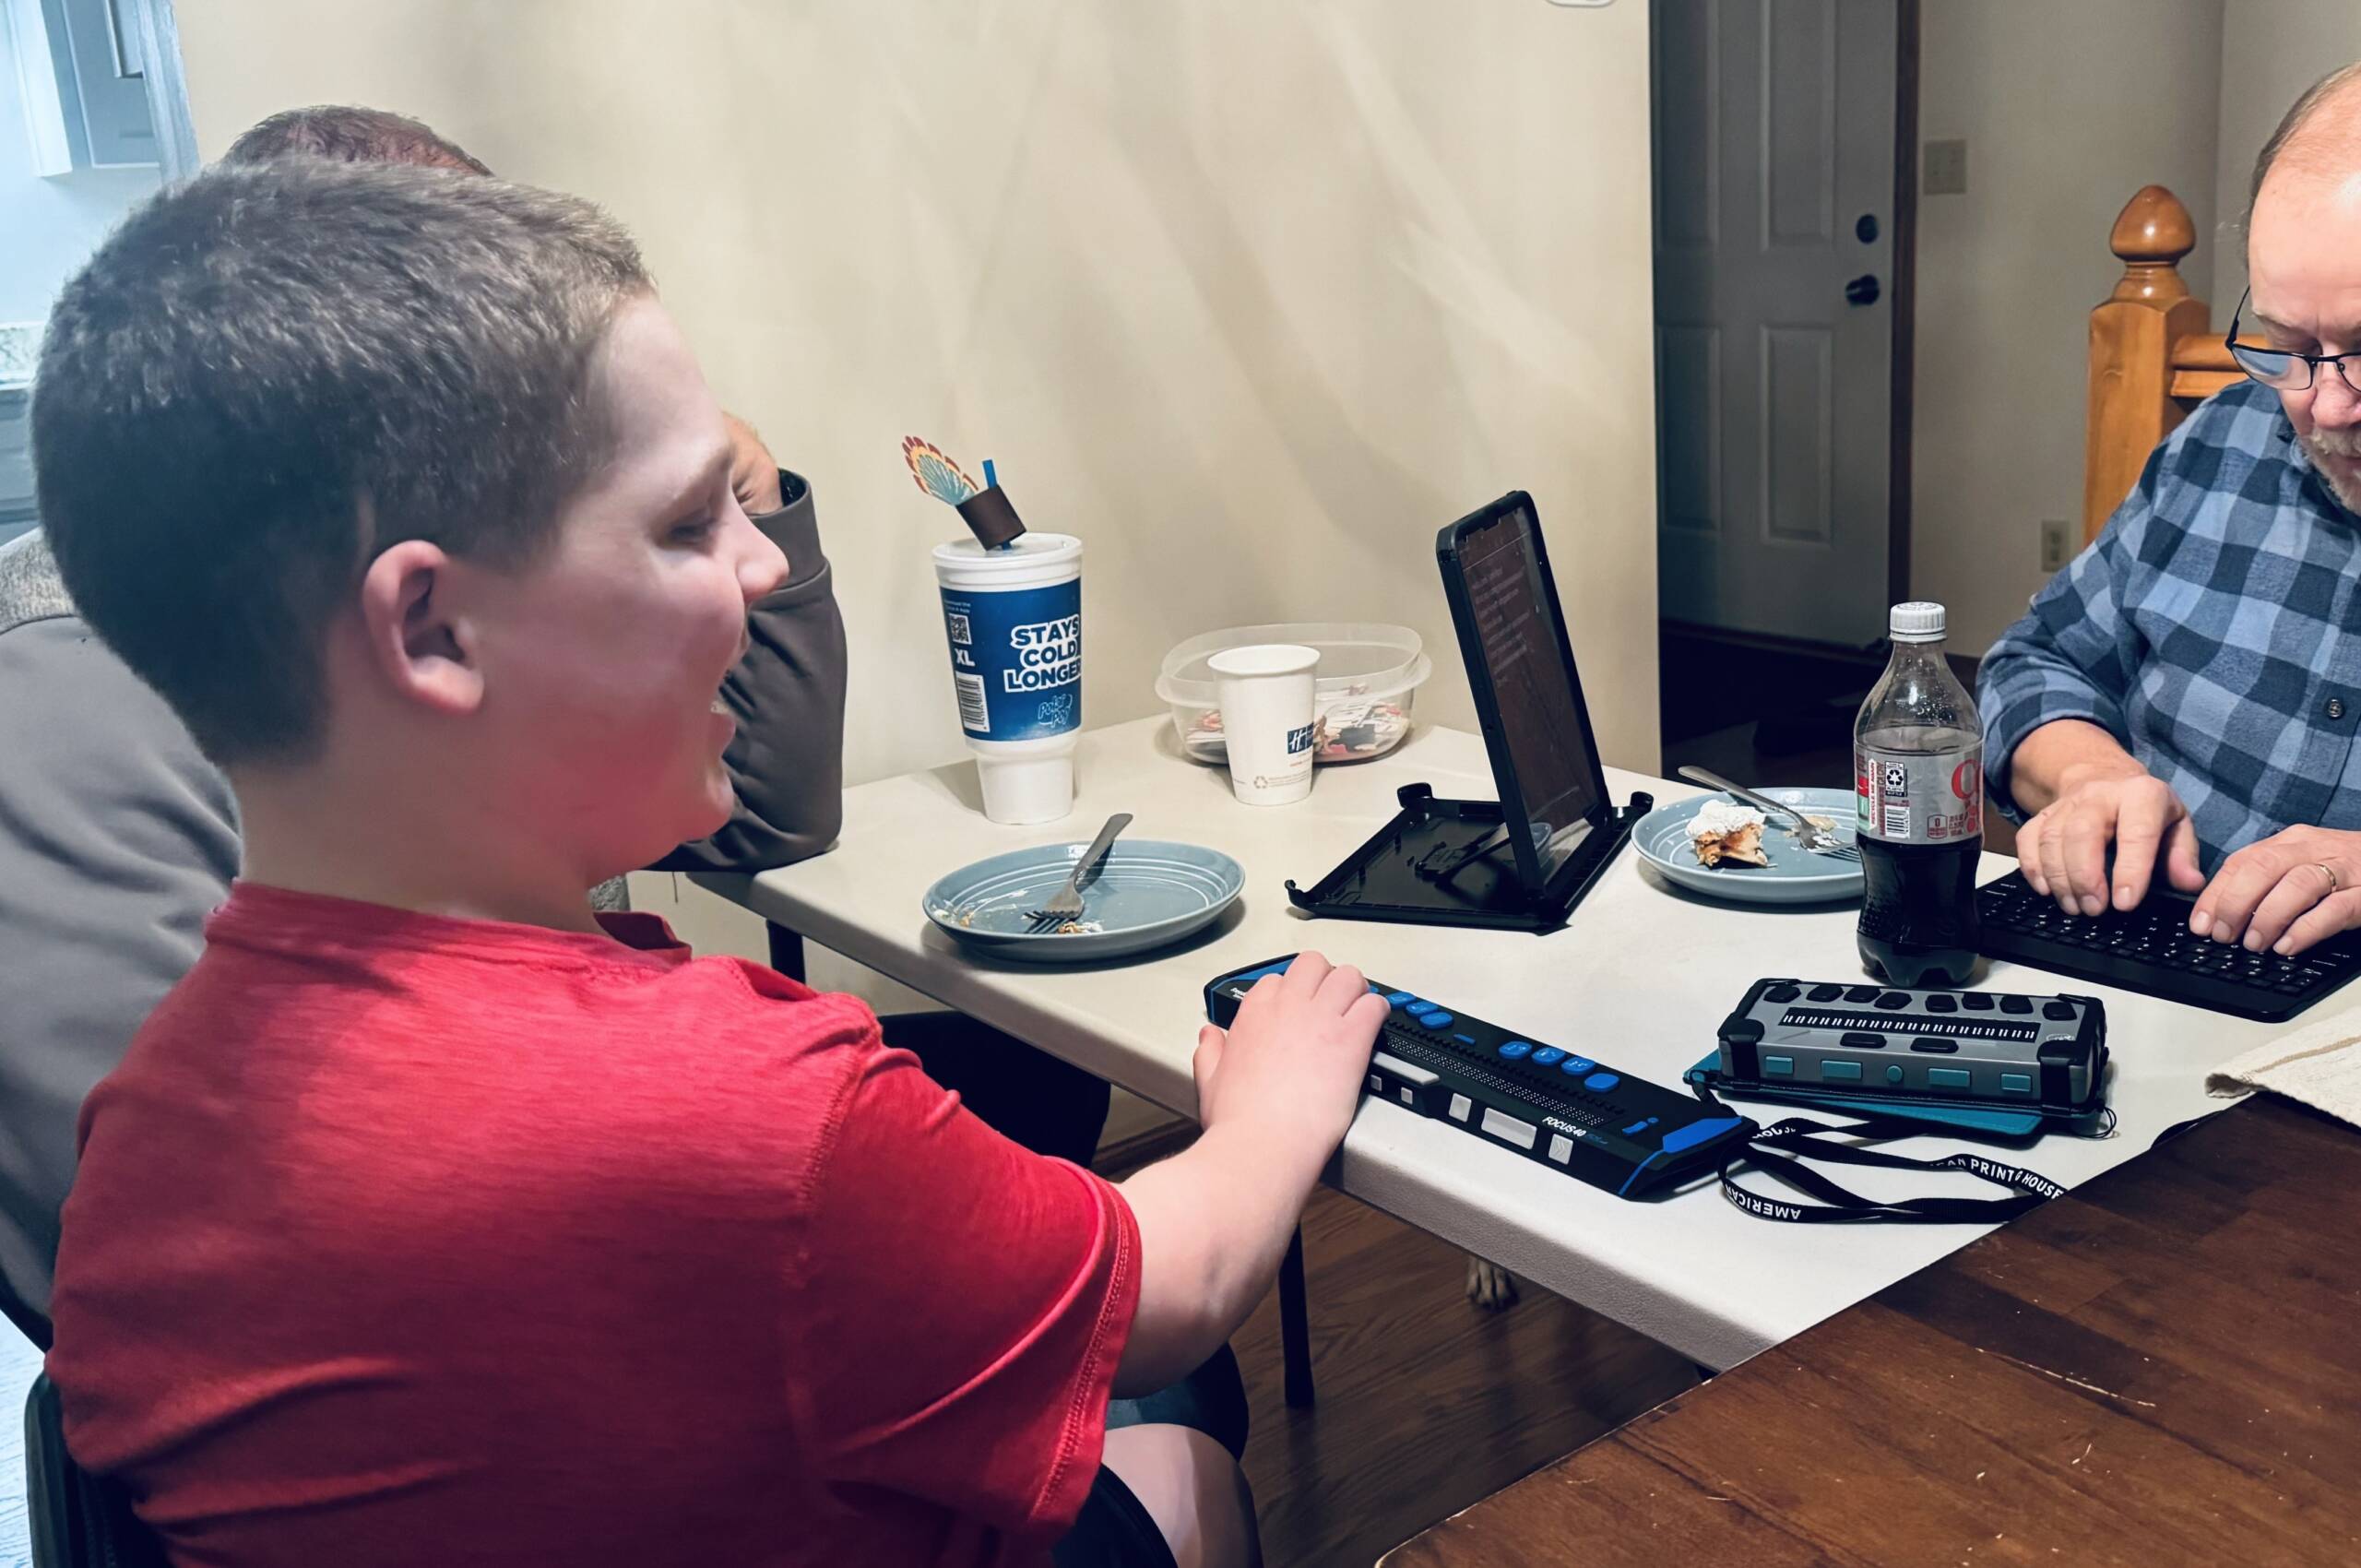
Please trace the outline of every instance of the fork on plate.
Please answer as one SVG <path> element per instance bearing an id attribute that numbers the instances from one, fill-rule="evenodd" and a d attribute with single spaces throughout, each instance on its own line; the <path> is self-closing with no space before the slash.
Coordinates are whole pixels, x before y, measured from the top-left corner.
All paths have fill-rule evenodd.
<path id="1" fill-rule="evenodd" d="M 1083 882 L 1095 871 L 1120 833 L 1133 820 L 1130 813 L 1118 813 L 1110 816 L 1076 862 L 1062 888 L 1042 908 L 1028 911 L 1026 918 L 1033 923 L 1027 934 L 1041 934 L 1080 918 L 1086 909 L 1080 891 Z"/>

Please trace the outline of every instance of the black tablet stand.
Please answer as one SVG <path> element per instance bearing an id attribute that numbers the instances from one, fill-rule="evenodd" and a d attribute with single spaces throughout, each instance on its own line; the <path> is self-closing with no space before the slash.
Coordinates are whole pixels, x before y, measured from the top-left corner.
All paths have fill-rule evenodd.
<path id="1" fill-rule="evenodd" d="M 1558 929 L 1606 870 L 1654 802 L 1646 793 L 1635 793 L 1625 806 L 1603 811 L 1599 825 L 1537 894 L 1526 887 L 1509 852 L 1501 805 L 1496 802 L 1442 800 L 1424 782 L 1399 790 L 1400 813 L 1308 892 L 1290 879 L 1286 885 L 1290 902 L 1309 914 L 1332 918 L 1544 932 Z"/>

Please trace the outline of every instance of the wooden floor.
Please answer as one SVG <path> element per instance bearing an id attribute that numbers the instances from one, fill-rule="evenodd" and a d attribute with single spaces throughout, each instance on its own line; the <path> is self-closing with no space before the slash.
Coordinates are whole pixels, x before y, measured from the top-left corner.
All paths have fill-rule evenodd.
<path id="1" fill-rule="evenodd" d="M 1627 1329 L 1527 1284 L 1517 1305 L 1493 1314 L 1465 1301 L 1464 1253 L 1325 1187 L 1317 1191 L 1303 1222 L 1318 1405 L 1298 1412 L 1284 1405 L 1276 1296 L 1268 1297 L 1233 1340 L 1247 1382 L 1253 1420 L 1246 1465 L 1256 1495 L 1265 1561 L 1275 1568 L 1367 1568 L 1386 1550 L 1697 1383 L 1690 1361 Z"/>

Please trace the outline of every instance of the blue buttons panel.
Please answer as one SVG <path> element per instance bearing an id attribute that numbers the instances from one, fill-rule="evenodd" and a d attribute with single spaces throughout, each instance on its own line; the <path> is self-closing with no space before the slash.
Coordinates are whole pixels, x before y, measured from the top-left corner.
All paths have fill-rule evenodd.
<path id="1" fill-rule="evenodd" d="M 1827 1060 L 1820 1063 L 1821 1079 L 1825 1081 L 1860 1081 L 1863 1077 L 1863 1068 L 1861 1063 L 1849 1061 Z"/>
<path id="2" fill-rule="evenodd" d="M 1532 1054 L 1535 1049 L 1531 1042 L 1519 1039 L 1507 1041 L 1498 1048 L 1498 1055 L 1506 1060 L 1518 1060 Z"/>

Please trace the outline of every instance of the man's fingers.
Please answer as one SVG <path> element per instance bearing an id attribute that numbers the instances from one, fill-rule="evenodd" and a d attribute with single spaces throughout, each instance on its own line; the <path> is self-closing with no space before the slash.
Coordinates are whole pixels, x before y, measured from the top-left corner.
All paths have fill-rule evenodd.
<path id="1" fill-rule="evenodd" d="M 2361 924 L 2361 889 L 2347 888 L 2319 902 L 2301 916 L 2276 943 L 2273 950 L 2285 956 L 2298 954 L 2333 935 Z"/>
<path id="2" fill-rule="evenodd" d="M 2288 869 L 2275 885 L 2266 891 L 2248 922 L 2243 939 L 2246 948 L 2258 952 L 2277 943 L 2294 923 L 2334 891 L 2326 874 L 2316 864 L 2300 864 Z"/>
<path id="3" fill-rule="evenodd" d="M 2199 898 L 2191 915 L 2190 929 L 2199 935 L 2208 935 L 2225 944 L 2237 941 L 2265 895 L 2276 885 L 2288 867 L 2282 849 L 2270 839 L 2231 855 Z"/>
<path id="4" fill-rule="evenodd" d="M 2205 881 L 2200 862 L 2200 844 L 2192 820 L 2184 814 L 2174 825 L 2168 836 L 2165 856 L 2166 873 L 2173 886 L 2181 892 L 2195 893 L 2202 888 Z"/>
<path id="5" fill-rule="evenodd" d="M 2095 916 L 2107 902 L 2106 851 L 2115 828 L 2114 813 L 2085 807 L 2073 813 L 2063 831 L 2063 867 L 2073 912 Z"/>
<path id="6" fill-rule="evenodd" d="M 2047 897 L 2049 891 L 2047 877 L 2041 860 L 2043 843 L 2048 830 L 2049 815 L 2044 811 L 2029 818 L 2017 833 L 2016 848 L 2022 872 L 2029 885 L 2036 894 Z"/>
<path id="7" fill-rule="evenodd" d="M 2165 832 L 2172 796 L 2160 790 L 2146 790 L 2127 793 L 2117 825 L 2113 899 L 2116 909 L 2128 910 L 2136 907 L 2146 896 Z"/>
<path id="8" fill-rule="evenodd" d="M 2058 823 L 2054 822 L 2041 841 L 2040 851 L 2047 895 L 2070 911 L 2077 911 L 2066 869 L 2064 840 Z"/>

